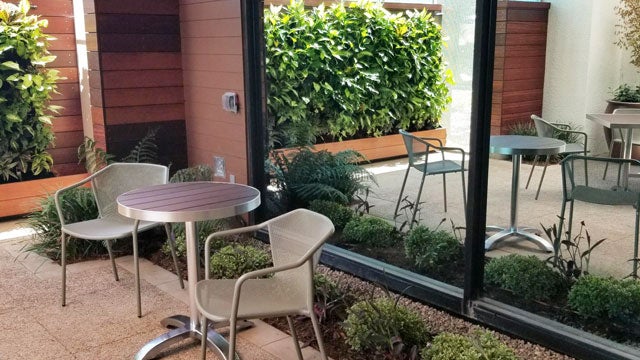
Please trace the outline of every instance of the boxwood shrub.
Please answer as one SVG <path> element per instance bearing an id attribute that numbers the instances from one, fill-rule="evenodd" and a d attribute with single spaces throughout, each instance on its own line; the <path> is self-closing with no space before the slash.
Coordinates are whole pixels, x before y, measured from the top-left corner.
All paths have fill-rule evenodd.
<path id="1" fill-rule="evenodd" d="M 501 342 L 493 335 L 489 332 L 485 331 L 478 331 L 469 336 L 443 332 L 435 337 L 429 346 L 424 348 L 420 353 L 423 360 L 476 360 L 480 359 L 503 360 L 516 360 L 518 359 L 512 349 Z"/>
<path id="2" fill-rule="evenodd" d="M 268 267 L 271 262 L 270 253 L 256 247 L 248 245 L 239 245 L 235 244 L 226 246 L 221 249 L 211 256 L 210 263 L 210 270 L 212 278 L 217 278 L 230 279 L 237 278 L 248 272 Z"/>
<path id="3" fill-rule="evenodd" d="M 354 218 L 345 225 L 342 235 L 345 242 L 355 244 L 360 244 L 379 247 L 385 247 L 393 245 L 398 240 L 398 235 L 394 227 L 386 221 L 380 218 L 365 216 L 359 216 Z"/>
<path id="4" fill-rule="evenodd" d="M 355 216 L 355 212 L 350 208 L 342 204 L 330 201 L 322 200 L 314 200 L 310 202 L 309 209 L 313 211 L 317 212 L 326 216 L 332 221 L 336 229 L 343 229 L 348 222 Z"/>
<path id="5" fill-rule="evenodd" d="M 414 264 L 421 270 L 439 272 L 446 265 L 463 260 L 463 250 L 461 245 L 452 233 L 442 230 L 432 230 L 424 226 L 417 226 L 408 233 L 405 239 L 405 253 L 408 258 L 413 260 Z"/>
<path id="6" fill-rule="evenodd" d="M 603 320 L 612 320 L 626 322 L 636 322 L 640 321 L 640 284 L 637 280 L 631 279 L 620 280 L 609 277 L 600 277 L 588 275 L 580 277 L 576 283 L 572 286 L 568 296 L 568 303 L 571 308 L 585 318 L 593 318 Z"/>

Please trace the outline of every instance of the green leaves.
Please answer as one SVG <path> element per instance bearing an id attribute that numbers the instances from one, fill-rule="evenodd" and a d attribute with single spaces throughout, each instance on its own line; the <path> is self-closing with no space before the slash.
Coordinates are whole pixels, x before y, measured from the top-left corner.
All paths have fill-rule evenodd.
<path id="1" fill-rule="evenodd" d="M 364 0 L 346 6 L 340 2 L 326 9 L 322 6 L 309 10 L 305 9 L 303 2 L 293 0 L 288 7 L 272 7 L 265 12 L 266 69 L 268 86 L 269 131 L 273 138 L 271 146 L 303 146 L 313 144 L 318 136 L 341 139 L 357 135 L 381 135 L 394 132 L 399 128 L 419 129 L 437 126 L 443 110 L 450 102 L 447 85 L 452 81 L 451 72 L 445 69 L 442 54 L 443 41 L 440 27 L 427 12 L 407 12 L 403 14 L 390 14 L 377 3 Z"/>

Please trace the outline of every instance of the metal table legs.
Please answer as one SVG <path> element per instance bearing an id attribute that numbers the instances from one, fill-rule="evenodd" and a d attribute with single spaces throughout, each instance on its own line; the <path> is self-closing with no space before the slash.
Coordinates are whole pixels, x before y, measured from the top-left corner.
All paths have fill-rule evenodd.
<path id="1" fill-rule="evenodd" d="M 511 200 L 510 225 L 507 227 L 487 226 L 487 231 L 499 231 L 485 240 L 485 250 L 491 250 L 497 243 L 505 238 L 512 236 L 519 236 L 534 243 L 542 250 L 549 252 L 553 251 L 552 245 L 546 240 L 535 234 L 536 229 L 531 227 L 518 227 L 517 222 L 518 202 L 519 176 L 521 160 L 521 155 L 517 154 L 512 156 L 512 177 Z"/>

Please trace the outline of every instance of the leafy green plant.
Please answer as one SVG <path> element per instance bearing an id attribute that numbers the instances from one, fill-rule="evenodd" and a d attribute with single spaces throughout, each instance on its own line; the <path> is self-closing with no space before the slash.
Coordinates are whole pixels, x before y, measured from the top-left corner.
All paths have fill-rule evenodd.
<path id="1" fill-rule="evenodd" d="M 605 240 L 604 238 L 592 243 L 592 240 L 588 230 L 586 230 L 584 221 L 582 221 L 579 233 L 571 239 L 566 231 L 564 241 L 558 232 L 556 224 L 549 228 L 542 226 L 544 231 L 553 244 L 553 255 L 546 259 L 548 263 L 562 274 L 568 282 L 572 282 L 582 276 L 589 274 L 589 268 L 590 258 L 594 249 L 598 246 Z M 581 248 L 586 240 L 586 249 Z M 564 222 L 564 219 L 559 220 Z"/>
<path id="2" fill-rule="evenodd" d="M 52 38 L 43 33 L 43 29 L 49 23 L 35 15 L 29 15 L 30 3 L 26 0 L 21 0 L 17 6 L 10 3 L 2 3 L 0 10 L 0 104 L 0 116 L 2 123 L 0 130 L 0 181 L 20 180 L 27 174 L 37 175 L 43 172 L 49 172 L 53 163 L 52 156 L 45 150 L 54 142 L 54 135 L 51 126 L 51 114 L 59 110 L 59 106 L 48 104 L 52 93 L 56 91 L 56 82 L 59 78 L 57 70 L 45 69 L 45 65 L 56 59 L 47 49 L 48 43 Z"/>
<path id="3" fill-rule="evenodd" d="M 613 96 L 612 100 L 622 102 L 640 102 L 640 85 L 636 86 L 634 90 L 630 85 L 626 84 L 622 84 L 615 89 L 611 91 Z"/>
<path id="4" fill-rule="evenodd" d="M 486 266 L 485 271 L 485 282 L 489 285 L 501 288 L 512 292 L 518 296 L 531 301 L 541 300 L 546 301 L 554 298 L 565 288 L 563 279 L 559 273 L 547 266 L 545 262 L 532 255 L 526 256 L 515 254 L 492 259 Z"/>
<path id="5" fill-rule="evenodd" d="M 372 175 L 357 162 L 364 160 L 360 154 L 351 150 L 342 151 L 335 154 L 323 150 L 315 152 L 308 148 L 301 148 L 293 154 L 287 154 L 280 152 L 273 152 L 274 163 L 271 170 L 275 185 L 283 195 L 283 201 L 287 204 L 289 209 L 293 209 L 301 207 L 308 207 L 309 202 L 316 199 L 325 200 L 348 204 L 352 201 L 356 192 L 368 187 L 367 181 L 375 181 Z"/>
<path id="6" fill-rule="evenodd" d="M 61 226 L 53 196 L 48 196 L 41 201 L 41 210 L 29 214 L 27 218 L 27 224 L 34 229 L 33 242 L 26 247 L 26 251 L 32 251 L 55 260 L 60 260 L 61 255 L 60 242 Z M 98 210 L 91 190 L 87 188 L 76 188 L 62 195 L 61 200 L 61 205 L 64 210 L 65 222 L 75 222 L 93 219 L 98 216 Z M 86 256 L 106 253 L 106 249 L 101 242 L 78 239 L 68 241 L 67 254 L 69 261 L 76 260 Z"/>
<path id="7" fill-rule="evenodd" d="M 533 122 L 529 120 L 530 121 L 517 122 L 513 124 L 509 127 L 508 132 L 510 135 L 533 136 L 537 136 L 537 131 Z"/>
<path id="8" fill-rule="evenodd" d="M 317 212 L 326 216 L 332 221 L 336 229 L 343 229 L 348 222 L 355 216 L 355 212 L 350 208 L 342 204 L 335 202 L 324 200 L 314 200 L 310 202 L 309 207 L 310 210 Z"/>
<path id="9" fill-rule="evenodd" d="M 158 147 L 156 143 L 156 136 L 159 128 L 150 128 L 145 135 L 136 145 L 130 152 L 127 156 L 122 159 L 123 162 L 144 163 L 158 163 Z"/>
<path id="10" fill-rule="evenodd" d="M 347 344 L 357 351 L 367 350 L 381 352 L 385 354 L 397 354 L 403 351 L 417 351 L 412 349 L 417 349 L 423 347 L 429 339 L 429 332 L 426 324 L 417 312 L 406 307 L 389 297 L 359 301 L 349 308 L 347 318 L 343 325 L 345 331 Z"/>
<path id="11" fill-rule="evenodd" d="M 339 2 L 327 8 L 323 5 L 310 10 L 305 9 L 303 1 L 295 0 L 285 7 L 273 6 L 265 11 L 264 24 L 268 93 L 269 133 L 281 135 L 274 142 L 289 147 L 311 145 L 316 137 L 342 139 L 357 135 L 379 135 L 393 133 L 399 128 L 410 129 L 437 127 L 443 110 L 451 101 L 447 85 L 452 83 L 452 74 L 446 69 L 442 54 L 443 42 L 441 28 L 428 12 L 409 11 L 395 14 L 388 13 L 378 1 L 359 1 L 347 5 Z"/>
<path id="12" fill-rule="evenodd" d="M 624 49 L 631 50 L 631 64 L 640 68 L 640 3 L 636 0 L 621 0 L 620 5 L 615 7 L 616 14 L 620 17 L 621 23 L 616 25 L 616 34 L 618 37 L 617 45 Z"/>
<path id="13" fill-rule="evenodd" d="M 322 274 L 315 274 L 313 279 L 314 283 L 314 311 L 320 322 L 324 322 L 328 319 L 334 319 L 340 321 L 346 320 L 347 310 L 355 301 L 355 296 L 348 289 L 344 290 L 334 281 L 327 276 Z"/>
<path id="14" fill-rule="evenodd" d="M 199 244 L 199 248 L 202 256 L 204 252 L 204 246 L 206 239 L 209 235 L 209 234 L 229 228 L 228 222 L 224 219 L 217 219 L 215 220 L 210 220 L 197 222 L 197 237 Z M 178 257 L 182 257 L 186 256 L 186 235 L 184 223 L 176 223 L 172 225 L 175 238 L 176 254 Z M 215 239 L 213 242 L 212 249 L 219 249 L 226 243 L 221 239 Z M 162 252 L 166 255 L 171 255 L 171 249 L 169 243 L 165 242 L 162 247 Z"/>
<path id="15" fill-rule="evenodd" d="M 620 280 L 609 277 L 599 277 L 588 275 L 580 278 L 572 287 L 568 296 L 568 306 L 583 317 L 602 320 L 612 320 L 622 322 L 636 322 L 640 321 L 640 283 L 632 279 Z"/>
<path id="16" fill-rule="evenodd" d="M 518 359 L 513 350 L 503 343 L 498 340 L 493 334 L 487 331 L 477 331 L 468 336 L 444 332 L 435 336 L 431 344 L 421 350 L 421 359 L 426 360 L 478 360 L 482 359 L 493 360 L 516 360 Z"/>
<path id="17" fill-rule="evenodd" d="M 179 170 L 168 180 L 172 183 L 188 182 L 201 181 L 212 181 L 213 177 L 213 172 L 210 166 L 204 165 L 197 165 L 195 166 Z"/>
<path id="18" fill-rule="evenodd" d="M 77 152 L 79 163 L 84 162 L 86 170 L 90 173 L 94 173 L 112 162 L 115 156 L 108 153 L 102 149 L 96 146 L 96 142 L 91 138 L 85 136 L 82 144 L 78 148 Z"/>
<path id="19" fill-rule="evenodd" d="M 463 260 L 463 248 L 453 234 L 443 230 L 432 230 L 424 226 L 417 226 L 410 231 L 405 238 L 405 253 L 408 258 L 412 260 L 419 269 L 429 272 L 440 272 L 446 266 Z"/>
<path id="20" fill-rule="evenodd" d="M 266 251 L 250 245 L 239 245 L 236 244 L 223 247 L 210 257 L 210 269 L 212 278 L 222 278 L 231 279 L 240 277 L 244 273 L 268 267 L 271 262 L 270 255 Z"/>
<path id="21" fill-rule="evenodd" d="M 345 225 L 342 235 L 345 242 L 355 244 L 360 244 L 378 247 L 385 247 L 390 246 L 396 243 L 398 239 L 398 234 L 393 226 L 381 218 L 365 216 L 358 216 L 360 217 L 355 217 Z"/>

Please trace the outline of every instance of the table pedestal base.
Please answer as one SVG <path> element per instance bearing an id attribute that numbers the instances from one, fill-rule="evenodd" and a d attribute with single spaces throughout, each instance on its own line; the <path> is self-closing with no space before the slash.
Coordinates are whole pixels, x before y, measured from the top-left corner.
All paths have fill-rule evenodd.
<path id="1" fill-rule="evenodd" d="M 511 227 L 507 228 L 495 226 L 486 226 L 487 231 L 498 231 L 497 233 L 492 235 L 485 240 L 485 250 L 489 250 L 498 242 L 510 236 L 521 237 L 534 243 L 542 250 L 548 252 L 553 252 L 553 247 L 549 242 L 536 234 L 538 230 L 532 227 Z"/>
<path id="2" fill-rule="evenodd" d="M 135 356 L 136 360 L 154 359 L 163 351 L 169 347 L 185 339 L 191 338 L 200 342 L 202 338 L 202 334 L 199 327 L 186 315 L 175 315 L 164 319 L 160 322 L 163 326 L 171 329 L 166 333 L 152 340 L 143 346 Z M 229 349 L 229 344 L 225 338 L 209 327 L 207 334 L 207 346 L 214 351 L 219 358 L 227 360 L 227 356 Z M 250 321 L 239 321 L 236 329 L 241 330 L 253 326 Z M 224 323 L 217 323 L 216 327 L 223 327 L 229 325 Z M 239 360 L 237 353 L 234 358 Z"/>

